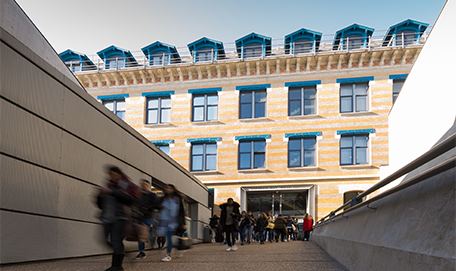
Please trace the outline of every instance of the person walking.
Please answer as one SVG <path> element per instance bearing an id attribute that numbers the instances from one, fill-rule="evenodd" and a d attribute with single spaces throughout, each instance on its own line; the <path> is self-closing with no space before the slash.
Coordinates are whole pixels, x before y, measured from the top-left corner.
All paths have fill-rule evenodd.
<path id="1" fill-rule="evenodd" d="M 239 223 L 239 228 L 241 236 L 241 246 L 242 244 L 243 246 L 246 239 L 247 226 L 248 228 L 250 224 L 250 221 L 246 212 L 244 211 L 242 211 L 241 216 Z"/>
<path id="2" fill-rule="evenodd" d="M 249 245 L 252 241 L 253 231 L 256 225 L 256 220 L 253 214 L 253 212 L 249 211 L 248 216 L 248 218 L 250 222 L 249 226 L 247 228 L 247 233 L 246 231 L 247 238 L 247 242 Z"/>
<path id="3" fill-rule="evenodd" d="M 267 227 L 269 228 L 265 229 L 267 230 L 268 239 L 272 244 L 274 237 L 274 230 L 275 229 Z M 268 224 L 270 223 L 274 223 L 274 217 L 271 212 L 272 211 L 268 211 L 267 215 L 268 219 Z"/>
<path id="4" fill-rule="evenodd" d="M 268 222 L 267 215 L 263 212 L 262 214 L 261 212 L 259 219 L 257 220 L 257 224 L 260 241 L 260 243 L 261 245 L 265 243 L 266 237 L 265 239 L 266 228 L 268 224 Z"/>
<path id="5" fill-rule="evenodd" d="M 240 217 L 240 213 L 239 209 L 240 205 L 231 198 L 229 198 L 226 203 L 220 205 L 221 211 L 221 224 L 226 234 L 226 241 L 228 245 L 227 251 L 233 251 L 237 250 L 235 243 L 235 232 L 239 230 L 238 221 Z"/>
<path id="6" fill-rule="evenodd" d="M 306 214 L 303 221 L 303 226 L 304 236 L 303 241 L 308 241 L 310 237 L 310 231 L 312 231 L 313 227 L 313 221 L 311 216 L 307 213 Z"/>
<path id="7" fill-rule="evenodd" d="M 152 231 L 151 225 L 154 223 L 153 214 L 154 210 L 157 209 L 157 199 L 155 193 L 150 192 L 151 186 L 149 180 L 142 179 L 140 189 L 141 194 L 140 207 L 140 211 L 142 215 L 144 224 L 149 227 L 149 238 L 150 246 L 153 247 L 155 243 L 155 237 Z M 139 254 L 133 259 L 142 259 L 146 257 L 145 251 L 145 243 L 141 242 L 138 242 Z"/>
<path id="8" fill-rule="evenodd" d="M 211 219 L 210 217 L 210 222 L 209 224 L 211 228 L 212 236 L 212 243 L 215 243 L 216 236 L 218 224 L 219 222 L 219 217 L 216 215 L 214 215 Z"/>
<path id="9" fill-rule="evenodd" d="M 111 267 L 104 271 L 115 271 L 124 270 L 122 266 L 124 255 L 124 247 L 123 240 L 125 237 L 125 227 L 130 215 L 127 210 L 131 210 L 131 207 L 134 203 L 139 201 L 140 194 L 136 185 L 131 182 L 121 170 L 121 169 L 115 166 L 109 166 L 106 173 L 110 176 L 106 187 L 99 187 L 99 190 L 97 198 L 97 205 L 102 211 L 100 218 L 101 219 L 104 231 L 104 238 L 113 249 L 112 260 Z"/>
<path id="10" fill-rule="evenodd" d="M 280 239 L 283 243 L 285 241 L 286 229 L 286 225 L 287 223 L 285 219 L 282 214 L 279 214 L 279 215 L 275 221 L 275 224 L 274 229 L 276 233 L 276 242 L 280 241 L 279 240 L 279 236 L 281 237 Z"/>
<path id="11" fill-rule="evenodd" d="M 291 241 L 293 233 L 293 220 L 291 216 L 292 215 L 288 215 L 286 222 L 287 220 L 287 227 L 286 225 L 287 231 L 287 238 L 285 238 L 289 241 Z"/>
<path id="12" fill-rule="evenodd" d="M 171 253 L 173 246 L 172 237 L 178 230 L 183 231 L 187 228 L 185 224 L 185 212 L 182 197 L 173 184 L 167 184 L 164 188 L 164 196 L 159 204 L 160 214 L 160 219 L 159 224 L 157 228 L 157 234 L 160 236 L 166 236 L 167 242 L 167 251 L 165 256 L 161 261 L 167 262 L 172 260 Z"/>

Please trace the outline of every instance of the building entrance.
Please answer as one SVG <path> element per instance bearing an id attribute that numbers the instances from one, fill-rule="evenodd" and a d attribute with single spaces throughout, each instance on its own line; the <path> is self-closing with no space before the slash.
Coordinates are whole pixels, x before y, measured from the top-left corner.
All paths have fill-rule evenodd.
<path id="1" fill-rule="evenodd" d="M 282 214 L 286 216 L 290 215 L 294 217 L 297 216 L 304 216 L 307 211 L 308 193 L 308 189 L 303 191 L 269 191 L 247 192 L 247 211 L 252 211 L 256 215 L 259 213 L 271 211 L 273 215 L 278 214 Z"/>

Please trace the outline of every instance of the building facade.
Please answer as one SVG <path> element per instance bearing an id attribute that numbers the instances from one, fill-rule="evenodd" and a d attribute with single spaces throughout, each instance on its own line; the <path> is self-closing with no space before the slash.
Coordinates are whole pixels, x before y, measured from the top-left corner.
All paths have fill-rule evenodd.
<path id="1" fill-rule="evenodd" d="M 144 55 L 135 58 L 129 51 L 113 46 L 99 52 L 99 59 L 91 59 L 91 64 L 73 71 L 78 79 L 89 93 L 193 174 L 214 192 L 215 205 L 221 204 L 231 197 L 241 203 L 241 209 L 255 212 L 271 212 L 300 217 L 309 212 L 317 220 L 380 180 L 380 167 L 388 164 L 388 113 L 425 41 L 427 24 L 409 19 L 392 26 L 383 35 L 375 37 L 373 28 L 354 24 L 336 32 L 332 41 L 323 41 L 321 33 L 303 28 L 286 36 L 283 44 L 274 47 L 269 37 L 254 32 L 235 41 L 233 50 L 225 49 L 223 43 L 205 37 L 188 45 L 189 55 L 180 55 L 174 46 L 156 42 L 141 49 Z M 72 68 L 74 59 L 61 58 Z M 89 62 L 79 54 L 79 59 Z"/>

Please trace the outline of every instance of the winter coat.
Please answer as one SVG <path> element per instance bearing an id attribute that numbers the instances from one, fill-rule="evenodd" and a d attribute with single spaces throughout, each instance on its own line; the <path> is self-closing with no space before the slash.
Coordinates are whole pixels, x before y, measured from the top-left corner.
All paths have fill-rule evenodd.
<path id="1" fill-rule="evenodd" d="M 303 226 L 303 231 L 311 231 L 312 229 L 312 220 L 305 218 L 304 217 Z"/>
<path id="2" fill-rule="evenodd" d="M 158 209 L 157 200 L 156 194 L 151 192 L 152 191 L 144 191 L 140 193 L 142 196 L 140 202 L 140 210 L 144 218 L 151 218 L 153 213 L 154 209 Z"/>
<path id="3" fill-rule="evenodd" d="M 239 231 L 239 225 L 238 220 L 241 216 L 240 211 L 240 206 L 237 202 L 233 202 L 233 214 L 234 212 L 233 221 L 233 225 L 235 226 L 235 230 L 238 231 Z M 226 217 L 227 213 L 227 209 L 228 203 L 223 203 L 225 204 L 220 205 L 221 210 L 221 214 L 220 221 L 223 229 L 225 229 Z"/>
<path id="4" fill-rule="evenodd" d="M 261 217 L 257 220 L 258 230 L 259 232 L 260 230 L 260 232 L 265 230 L 268 224 L 268 220 Z"/>
<path id="5" fill-rule="evenodd" d="M 112 193 L 97 197 L 97 205 L 102 211 L 100 218 L 101 221 L 108 224 L 113 223 L 120 219 L 124 220 L 128 220 L 130 215 L 130 206 L 137 202 L 137 198 L 133 193 L 129 193 L 129 189 L 124 189 L 120 186 L 109 185 L 109 187 L 112 191 Z M 130 183 L 126 180 L 122 180 L 124 185 L 128 185 Z"/>
<path id="6" fill-rule="evenodd" d="M 274 229 L 276 229 L 281 230 L 286 228 L 286 225 L 287 223 L 284 217 L 283 216 L 279 216 L 275 221 L 275 224 Z"/>

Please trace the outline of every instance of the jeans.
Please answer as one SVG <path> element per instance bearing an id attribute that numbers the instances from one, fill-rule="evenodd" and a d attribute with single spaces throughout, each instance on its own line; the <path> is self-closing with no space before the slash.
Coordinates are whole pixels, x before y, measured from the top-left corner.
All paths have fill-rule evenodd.
<path id="1" fill-rule="evenodd" d="M 144 224 L 146 224 L 148 226 L 149 230 L 149 238 L 150 246 L 153 247 L 155 242 L 155 237 L 152 237 L 152 231 L 151 233 L 152 228 L 149 226 L 151 226 L 153 222 L 153 218 L 144 218 Z M 141 242 L 138 242 L 138 244 L 139 252 L 143 252 L 145 248 L 145 243 Z"/>
<path id="2" fill-rule="evenodd" d="M 226 240 L 229 247 L 233 246 L 235 243 L 235 225 L 231 224 L 233 225 L 225 225 L 225 230 L 224 228 L 226 235 Z"/>
<path id="3" fill-rule="evenodd" d="M 286 233 L 286 229 L 275 229 L 276 235 L 276 239 L 277 243 L 279 240 L 279 236 L 281 237 L 280 240 L 283 241 L 284 241 Z"/>
<path id="4" fill-rule="evenodd" d="M 248 226 L 246 226 L 247 230 L 247 241 L 250 242 L 252 241 L 252 237 L 254 226 L 252 225 Z"/>
<path id="5" fill-rule="evenodd" d="M 266 232 L 266 231 L 263 230 L 259 232 L 260 237 L 260 241 L 263 242 L 264 242 L 266 238 L 265 239 L 266 235 L 265 236 Z"/>
<path id="6" fill-rule="evenodd" d="M 172 238 L 172 237 L 175 233 L 177 231 L 173 230 L 167 229 L 166 235 L 167 239 L 167 253 L 170 254 L 173 247 Z"/>
<path id="7" fill-rule="evenodd" d="M 127 221 L 125 220 L 120 219 L 113 223 L 103 223 L 105 238 L 106 241 L 109 235 L 110 239 L 110 245 L 112 246 L 113 250 L 113 254 L 124 254 L 124 247 L 123 240 L 125 237 L 125 226 Z"/>
<path id="8" fill-rule="evenodd" d="M 272 229 L 267 229 L 268 236 L 268 240 L 271 242 L 273 241 L 274 237 L 274 230 Z"/>
<path id="9" fill-rule="evenodd" d="M 310 231 L 304 231 L 304 237 L 303 241 L 305 239 L 309 240 L 310 235 Z"/>
<path id="10" fill-rule="evenodd" d="M 246 238 L 246 237 L 245 233 L 246 235 L 247 226 L 242 226 L 244 227 L 240 227 L 241 238 L 241 242 L 244 242 Z"/>

